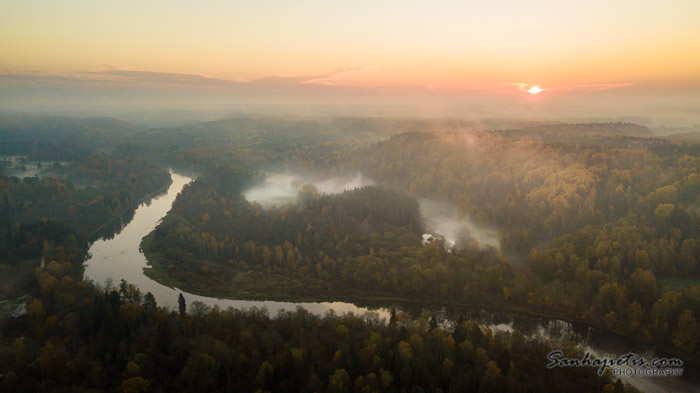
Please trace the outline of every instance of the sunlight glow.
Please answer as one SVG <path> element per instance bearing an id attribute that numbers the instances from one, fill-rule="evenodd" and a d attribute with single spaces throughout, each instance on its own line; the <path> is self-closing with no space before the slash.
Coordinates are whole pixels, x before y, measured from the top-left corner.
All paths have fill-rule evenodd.
<path id="1" fill-rule="evenodd" d="M 545 91 L 544 90 L 537 86 L 533 86 L 527 91 L 531 94 L 534 95 L 540 93 L 540 92 Z"/>

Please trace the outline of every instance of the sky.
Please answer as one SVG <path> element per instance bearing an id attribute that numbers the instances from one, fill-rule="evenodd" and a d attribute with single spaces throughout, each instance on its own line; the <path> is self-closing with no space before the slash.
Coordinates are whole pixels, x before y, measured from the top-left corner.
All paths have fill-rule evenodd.
<path id="1" fill-rule="evenodd" d="M 179 0 L 119 1 L 71 0 L 58 1 L 0 0 L 0 86 L 16 86 L 38 78 L 65 78 L 118 83 L 176 83 L 234 85 L 310 85 L 420 90 L 440 94 L 478 93 L 527 95 L 534 85 L 541 95 L 644 88 L 683 92 L 695 97 L 700 87 L 700 0 L 536 1 L 367 1 L 231 1 L 205 0 L 196 2 Z"/>

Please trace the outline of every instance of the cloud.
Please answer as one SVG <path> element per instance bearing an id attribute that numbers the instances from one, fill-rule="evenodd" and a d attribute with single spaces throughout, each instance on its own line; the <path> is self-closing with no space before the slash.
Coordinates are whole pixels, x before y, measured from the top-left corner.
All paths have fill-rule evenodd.
<path id="1" fill-rule="evenodd" d="M 502 85 L 507 87 L 512 86 L 516 87 L 519 91 L 528 93 L 535 94 L 549 90 L 554 90 L 551 88 L 545 88 L 539 85 L 530 84 L 518 82 L 510 83 Z"/>
<path id="2" fill-rule="evenodd" d="M 124 69 L 112 69 L 104 72 L 96 72 L 91 74 L 106 74 L 123 77 L 132 81 L 157 83 L 176 84 L 191 84 L 232 83 L 236 83 L 234 82 L 218 79 L 202 75 L 177 73 L 173 73 L 146 71 L 139 71 Z"/>
<path id="3" fill-rule="evenodd" d="M 503 87 L 514 87 L 518 90 L 524 92 L 529 92 L 530 89 L 536 86 L 543 91 L 568 91 L 591 92 L 595 92 L 630 87 L 638 84 L 634 82 L 619 82 L 611 83 L 589 84 L 565 86 L 551 87 L 544 88 L 540 85 L 537 85 L 520 82 L 515 82 L 499 85 Z"/>
<path id="4" fill-rule="evenodd" d="M 130 67 L 122 65 L 116 65 L 108 63 L 102 62 L 98 62 L 97 64 L 101 66 L 110 70 L 128 70 Z"/>
<path id="5" fill-rule="evenodd" d="M 592 84 L 573 86 L 566 90 L 590 91 L 590 92 L 624 88 L 634 86 L 638 83 L 632 82 L 619 82 L 615 83 Z"/>
<path id="6" fill-rule="evenodd" d="M 528 91 L 531 85 L 526 83 L 516 82 L 512 83 L 508 83 L 500 85 L 502 86 L 509 87 L 509 86 L 513 86 L 517 88 L 517 89 L 521 91 L 526 92 Z"/>
<path id="7" fill-rule="evenodd" d="M 329 85 L 333 85 L 332 81 L 335 81 L 346 78 L 350 74 L 373 71 L 379 68 L 375 66 L 354 66 L 347 68 L 340 68 L 324 74 L 300 76 L 280 75 L 268 76 L 252 80 L 251 83 L 268 84 L 308 84 Z"/>
<path id="8" fill-rule="evenodd" d="M 98 63 L 104 68 L 100 70 L 62 73 L 46 72 L 30 72 L 26 71 L 8 72 L 0 71 L 0 82 L 7 86 L 51 85 L 69 87 L 129 89 L 133 88 L 158 89 L 158 88 L 195 90 L 200 89 L 246 94 L 267 94 L 267 95 L 336 93 L 343 94 L 363 94 L 368 92 L 394 94 L 423 93 L 427 91 L 424 87 L 413 85 L 361 85 L 340 82 L 350 75 L 377 70 L 377 66 L 355 66 L 337 69 L 323 74 L 303 75 L 276 75 L 247 80 L 241 78 L 231 79 L 221 79 L 208 75 L 135 70 L 127 66 L 104 63 Z"/>
<path id="9" fill-rule="evenodd" d="M 301 82 L 307 84 L 331 84 L 330 82 L 337 80 L 346 78 L 349 74 L 368 72 L 374 71 L 379 68 L 376 66 L 352 66 L 354 67 L 337 69 L 329 73 L 315 76 L 305 81 Z"/>
<path id="10" fill-rule="evenodd" d="M 47 83 L 60 82 L 83 81 L 126 81 L 127 79 L 118 75 L 114 75 L 107 72 L 68 72 L 46 71 L 22 70 L 20 71 L 0 71 L 0 77 L 8 79 L 19 80 L 26 80 L 41 81 Z"/>

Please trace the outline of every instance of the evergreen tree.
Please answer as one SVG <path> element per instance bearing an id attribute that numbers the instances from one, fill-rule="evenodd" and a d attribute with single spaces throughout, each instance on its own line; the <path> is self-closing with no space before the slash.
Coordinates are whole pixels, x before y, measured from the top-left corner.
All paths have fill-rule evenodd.
<path id="1" fill-rule="evenodd" d="M 155 310 L 157 308 L 157 304 L 155 298 L 151 292 L 147 292 L 145 296 L 144 297 L 144 301 L 143 305 L 144 309 L 151 311 Z"/>
<path id="2" fill-rule="evenodd" d="M 178 303 L 179 313 L 182 318 L 186 313 L 186 304 L 185 299 L 182 293 L 180 293 L 178 297 Z"/>

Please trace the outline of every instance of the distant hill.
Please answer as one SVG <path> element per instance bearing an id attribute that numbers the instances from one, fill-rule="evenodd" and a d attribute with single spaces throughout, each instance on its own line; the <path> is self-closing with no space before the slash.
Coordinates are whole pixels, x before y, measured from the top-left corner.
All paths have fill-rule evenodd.
<path id="1" fill-rule="evenodd" d="M 689 131 L 691 132 L 687 132 L 672 134 L 665 137 L 665 138 L 675 140 L 677 140 L 695 142 L 700 142 L 700 131 Z"/>
<path id="2" fill-rule="evenodd" d="M 654 134 L 652 130 L 647 127 L 632 123 L 615 122 L 613 123 L 588 123 L 566 124 L 550 124 L 516 129 L 498 130 L 493 132 L 497 134 L 508 138 L 521 139 L 528 139 L 551 142 L 578 143 L 594 142 L 599 143 L 601 139 L 596 137 L 617 137 L 621 136 L 632 137 L 652 137 Z"/>
<path id="3" fill-rule="evenodd" d="M 360 117 L 282 117 L 268 116 L 264 117 L 243 116 L 182 126 L 174 127 L 155 128 L 149 131 L 150 135 L 166 134 L 170 136 L 176 135 L 199 136 L 213 137 L 219 135 L 228 135 L 254 130 L 278 136 L 287 134 L 296 138 L 305 137 L 320 138 L 326 140 L 338 140 L 351 139 L 356 140 L 375 139 L 406 132 L 476 130 L 482 127 L 471 121 L 452 118 L 426 118 Z"/>
<path id="4" fill-rule="evenodd" d="M 88 117 L 84 118 L 57 116 L 43 116 L 19 114 L 0 114 L 0 138 L 7 144 L 13 144 L 32 143 L 38 140 L 45 142 L 74 143 L 85 145 L 92 143 L 101 144 L 122 140 L 126 136 L 131 135 L 138 130 L 132 125 L 114 118 L 104 117 Z"/>

